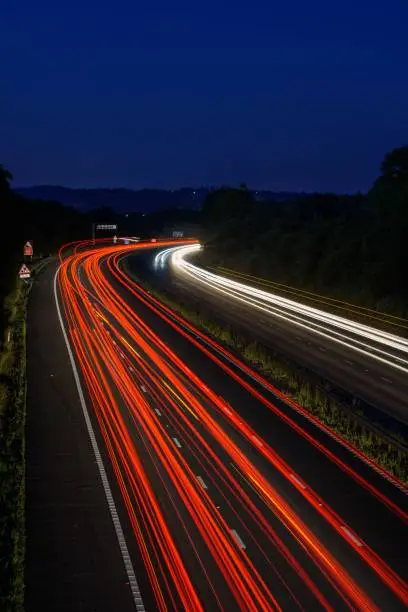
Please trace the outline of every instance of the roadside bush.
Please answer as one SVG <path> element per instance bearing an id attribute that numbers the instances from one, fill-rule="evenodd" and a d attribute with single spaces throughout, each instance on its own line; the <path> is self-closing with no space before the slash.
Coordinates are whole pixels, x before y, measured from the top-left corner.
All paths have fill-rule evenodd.
<path id="1" fill-rule="evenodd" d="M 7 299 L 10 310 L 10 317 L 8 323 L 10 331 L 10 341 L 5 341 L 3 352 L 0 357 L 0 528 L 0 609 L 5 612 L 21 612 L 24 607 L 25 504 L 25 419 L 26 373 L 25 335 L 26 287 L 19 283 L 12 295 Z"/>
<path id="2" fill-rule="evenodd" d="M 136 278 L 129 266 L 125 264 L 126 272 L 148 290 L 155 297 L 197 327 L 240 355 L 246 362 L 257 369 L 280 391 L 293 399 L 300 405 L 374 461 L 402 481 L 408 483 L 408 458 L 406 453 L 391 444 L 386 440 L 366 426 L 343 406 L 327 395 L 315 384 L 302 375 L 297 367 L 285 359 L 280 360 L 266 347 L 248 339 L 229 326 L 222 326 L 201 310 L 196 311 L 185 305 L 177 302 L 163 291 L 158 291 L 147 283 Z"/>

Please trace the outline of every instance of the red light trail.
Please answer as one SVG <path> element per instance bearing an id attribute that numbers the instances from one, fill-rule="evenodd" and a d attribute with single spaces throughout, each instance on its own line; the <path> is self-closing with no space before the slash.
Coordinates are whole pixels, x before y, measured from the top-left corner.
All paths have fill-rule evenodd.
<path id="1" fill-rule="evenodd" d="M 195 610 L 232 607 L 243 610 L 268 610 L 316 608 L 335 610 L 341 601 L 346 609 L 381 610 L 376 600 L 330 548 L 328 536 L 321 538 L 258 465 L 257 455 L 294 489 L 300 501 L 308 507 L 350 557 L 351 566 L 361 567 L 376 583 L 381 597 L 389 596 L 408 606 L 408 584 L 332 509 L 252 427 L 241 418 L 239 411 L 219 397 L 166 343 L 158 331 L 163 324 L 177 330 L 184 342 L 187 338 L 229 378 L 233 379 L 394 513 L 395 520 L 408 520 L 404 511 L 285 414 L 219 356 L 225 354 L 233 364 L 236 359 L 153 298 L 125 275 L 118 264 L 124 255 L 153 246 L 149 243 L 107 246 L 99 240 L 94 248 L 86 240 L 61 250 L 58 283 L 68 333 L 128 518 L 153 594 L 156 608 Z M 127 294 L 145 307 L 155 318 L 155 332 L 123 296 Z M 158 241 L 154 247 L 173 246 L 175 241 Z"/>

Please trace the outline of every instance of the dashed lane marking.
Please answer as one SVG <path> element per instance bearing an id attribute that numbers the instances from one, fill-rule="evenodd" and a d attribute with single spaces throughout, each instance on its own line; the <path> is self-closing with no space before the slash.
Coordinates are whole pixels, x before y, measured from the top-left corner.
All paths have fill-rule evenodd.
<path id="1" fill-rule="evenodd" d="M 297 477 L 295 474 L 290 474 L 290 478 L 295 482 L 304 490 L 307 488 L 305 484 L 299 479 Z"/>
<path id="2" fill-rule="evenodd" d="M 363 543 L 345 526 L 340 527 L 349 538 L 351 540 L 359 547 L 363 547 Z"/>
<path id="3" fill-rule="evenodd" d="M 241 549 L 246 549 L 246 546 L 236 530 L 232 528 L 231 532 L 236 541 Z"/>
<path id="4" fill-rule="evenodd" d="M 200 484 L 204 489 L 208 489 L 207 485 L 206 484 L 202 478 L 201 476 L 197 476 L 197 479 Z"/>
<path id="5" fill-rule="evenodd" d="M 259 447 L 263 447 L 263 442 L 258 438 L 254 435 L 252 435 L 252 439 L 256 445 L 257 444 Z"/>

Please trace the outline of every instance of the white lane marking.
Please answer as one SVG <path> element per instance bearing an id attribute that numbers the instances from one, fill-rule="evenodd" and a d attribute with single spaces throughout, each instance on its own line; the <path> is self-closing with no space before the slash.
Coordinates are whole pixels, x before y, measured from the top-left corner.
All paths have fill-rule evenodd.
<path id="1" fill-rule="evenodd" d="M 142 384 L 140 387 L 143 393 L 147 393 L 147 389 L 145 385 Z"/>
<path id="2" fill-rule="evenodd" d="M 132 372 L 134 372 L 134 368 L 131 366 L 129 366 L 129 370 Z"/>
<path id="3" fill-rule="evenodd" d="M 304 490 L 307 488 L 305 484 L 299 479 L 297 478 L 295 474 L 290 474 L 290 478 L 295 482 Z"/>
<path id="4" fill-rule="evenodd" d="M 319 350 L 322 352 L 326 352 L 326 349 L 323 347 L 319 347 Z"/>
<path id="5" fill-rule="evenodd" d="M 179 448 L 183 447 L 182 446 L 178 439 L 174 437 L 173 440 L 177 447 Z"/>
<path id="6" fill-rule="evenodd" d="M 235 539 L 241 549 L 246 549 L 246 546 L 236 530 L 232 528 L 231 532 Z"/>
<path id="7" fill-rule="evenodd" d="M 256 444 L 261 447 L 263 447 L 263 444 L 261 440 L 254 435 L 252 435 L 252 439 L 254 442 Z"/>
<path id="8" fill-rule="evenodd" d="M 106 499 L 111 516 L 123 561 L 130 586 L 136 610 L 139 612 L 144 612 L 145 609 L 129 552 L 109 483 L 90 417 L 86 404 L 77 368 L 72 350 L 69 341 L 63 320 L 59 303 L 57 289 L 57 278 L 60 268 L 58 268 L 54 276 L 54 295 L 59 321 L 68 353 L 79 397 L 84 418 L 104 490 Z"/>
<path id="9" fill-rule="evenodd" d="M 208 489 L 207 485 L 206 484 L 202 478 L 201 476 L 197 476 L 197 479 L 198 481 L 204 489 Z"/>
<path id="10" fill-rule="evenodd" d="M 342 526 L 341 528 L 346 534 L 357 546 L 362 547 L 363 547 L 363 543 L 345 526 Z"/>
<path id="11" fill-rule="evenodd" d="M 162 415 L 159 409 L 156 408 L 155 411 L 159 417 L 162 416 Z"/>
<path id="12" fill-rule="evenodd" d="M 260 380 L 243 366 L 236 362 L 233 358 L 226 355 L 198 332 L 194 332 L 189 326 L 181 323 L 173 315 L 166 313 L 167 316 L 176 323 L 193 337 L 200 341 L 209 348 L 215 351 L 218 355 L 229 363 L 236 367 L 261 386 L 269 393 L 276 397 L 284 403 L 286 407 L 290 408 L 328 436 L 344 448 L 353 456 L 369 467 L 382 477 L 400 490 L 403 494 L 407 495 L 408 491 L 406 486 L 400 482 L 384 469 L 367 458 L 349 443 L 328 429 L 304 409 L 297 405 L 295 399 L 288 394 L 280 394 L 273 390 L 268 382 Z M 196 376 L 192 375 L 192 380 L 199 380 Z"/>
<path id="13" fill-rule="evenodd" d="M 123 359 L 125 359 L 125 354 L 122 352 L 120 352 L 120 357 Z"/>
<path id="14" fill-rule="evenodd" d="M 382 376 L 381 379 L 386 382 L 390 384 L 392 384 L 392 380 L 391 380 L 387 378 Z"/>
<path id="15" fill-rule="evenodd" d="M 351 360 L 344 359 L 344 362 L 349 365 L 353 365 L 353 362 L 349 361 Z"/>
<path id="16" fill-rule="evenodd" d="M 295 339 L 299 341 L 302 339 L 298 336 L 295 336 Z"/>
<path id="17" fill-rule="evenodd" d="M 364 370 L 365 373 L 369 373 L 369 370 L 368 369 L 364 369 Z"/>

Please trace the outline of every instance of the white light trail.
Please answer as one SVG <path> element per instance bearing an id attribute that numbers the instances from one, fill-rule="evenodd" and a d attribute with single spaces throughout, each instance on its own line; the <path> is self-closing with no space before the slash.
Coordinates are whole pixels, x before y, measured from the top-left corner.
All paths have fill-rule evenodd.
<path id="1" fill-rule="evenodd" d="M 157 265 L 164 266 L 168 258 L 171 257 L 171 263 L 176 273 L 189 278 L 191 282 L 204 286 L 217 293 L 225 295 L 254 309 L 291 323 L 344 346 L 408 374 L 408 340 L 390 333 L 301 303 L 233 280 L 210 272 L 191 263 L 185 259 L 202 247 L 197 244 L 180 247 L 173 247 L 160 252 L 156 257 Z"/>

